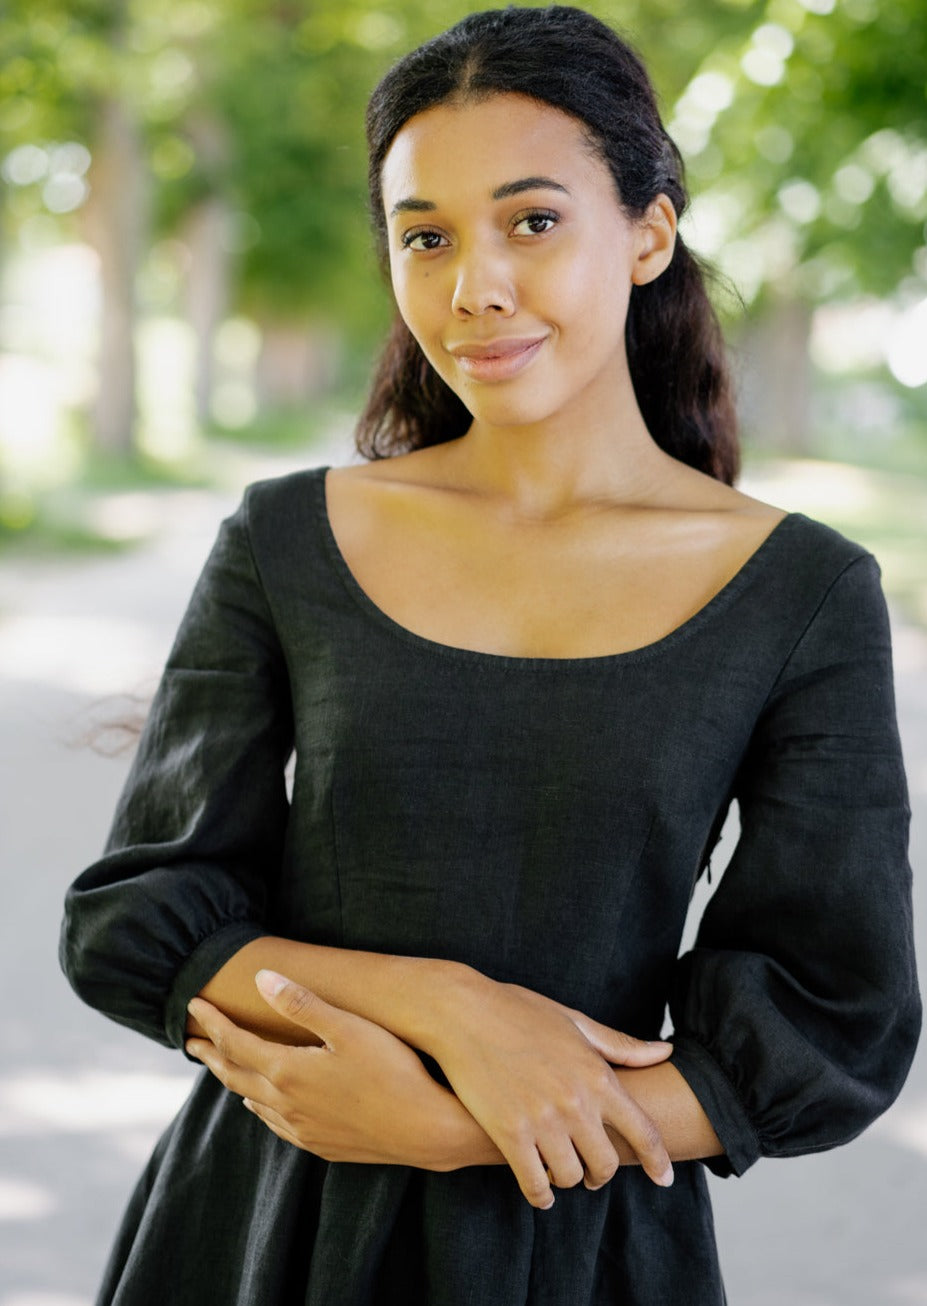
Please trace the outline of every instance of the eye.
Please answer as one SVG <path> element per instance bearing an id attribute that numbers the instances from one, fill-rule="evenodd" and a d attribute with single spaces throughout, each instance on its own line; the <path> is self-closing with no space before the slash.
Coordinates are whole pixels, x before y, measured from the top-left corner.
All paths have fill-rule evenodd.
<path id="1" fill-rule="evenodd" d="M 533 210 L 516 218 L 513 227 L 514 234 L 522 236 L 537 236 L 545 234 L 552 229 L 560 220 L 558 213 L 548 210 Z M 519 230 L 519 228 L 526 228 L 526 230 Z"/>
<path id="2" fill-rule="evenodd" d="M 402 248 L 424 252 L 433 250 L 441 247 L 442 242 L 446 243 L 444 237 L 438 232 L 432 229 L 421 229 L 404 233 L 401 239 Z"/>

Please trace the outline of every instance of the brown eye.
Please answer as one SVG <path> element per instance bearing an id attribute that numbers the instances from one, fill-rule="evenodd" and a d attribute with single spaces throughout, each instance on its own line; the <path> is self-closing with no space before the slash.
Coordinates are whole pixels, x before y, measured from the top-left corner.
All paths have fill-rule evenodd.
<path id="1" fill-rule="evenodd" d="M 408 232 L 402 238 L 402 247 L 406 249 L 428 251 L 439 248 L 444 239 L 439 232 L 431 230 Z"/>
<path id="2" fill-rule="evenodd" d="M 550 211 L 533 211 L 518 218 L 513 226 L 514 233 L 520 235 L 542 235 L 553 228 L 559 221 L 558 215 Z M 524 231 L 519 231 L 519 228 L 528 228 Z"/>

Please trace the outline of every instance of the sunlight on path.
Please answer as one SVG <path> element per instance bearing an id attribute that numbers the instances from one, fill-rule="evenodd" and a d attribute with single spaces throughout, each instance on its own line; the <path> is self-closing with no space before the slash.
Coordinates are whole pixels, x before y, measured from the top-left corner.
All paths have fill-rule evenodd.
<path id="1" fill-rule="evenodd" d="M 891 1142 L 927 1159 L 927 1096 L 915 1097 L 908 1095 L 888 1113 L 873 1125 L 873 1132 Z"/>
<path id="2" fill-rule="evenodd" d="M 0 646 L 0 677 L 12 681 L 44 682 L 70 692 L 95 696 L 108 695 L 116 686 L 135 685 L 141 668 L 150 667 L 156 670 L 163 654 L 163 641 L 152 627 L 141 622 L 110 617 L 44 614 L 35 613 L 7 618 L 3 623 L 3 637 Z"/>
<path id="3" fill-rule="evenodd" d="M 35 1133 L 108 1131 L 143 1126 L 164 1126 L 181 1106 L 191 1086 L 192 1075 L 167 1075 L 86 1071 L 78 1074 L 56 1074 L 43 1070 L 0 1078 L 0 1135 L 22 1136 Z"/>
<path id="4" fill-rule="evenodd" d="M 80 1297 L 69 1294 L 26 1291 L 7 1294 L 0 1296 L 0 1306 L 91 1306 L 91 1299 L 87 1297 Z"/>

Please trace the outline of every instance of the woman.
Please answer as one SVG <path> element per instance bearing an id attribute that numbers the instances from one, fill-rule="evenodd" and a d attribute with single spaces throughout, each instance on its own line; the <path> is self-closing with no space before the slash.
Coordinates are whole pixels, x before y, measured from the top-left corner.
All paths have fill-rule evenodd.
<path id="1" fill-rule="evenodd" d="M 873 559 L 826 528 L 736 492 L 733 418 L 717 325 L 676 223 L 685 203 L 680 164 L 639 61 L 607 27 L 577 9 L 477 13 L 400 62 L 374 92 L 368 116 L 373 214 L 399 313 L 359 429 L 370 463 L 255 485 L 222 530 L 177 638 L 104 857 L 69 894 L 62 959 L 76 991 L 118 1020 L 188 1052 L 209 1067 L 157 1149 L 125 1219 L 99 1301 L 194 1303 L 712 1303 L 723 1302 L 702 1164 L 738 1175 L 758 1158 L 824 1149 L 852 1138 L 895 1098 L 914 1050 L 919 1014 L 911 941 L 905 791 L 893 714 L 887 626 Z M 676 960 L 688 901 L 733 797 L 743 833 L 690 954 Z M 295 779 L 288 804 L 283 769 L 295 747 Z M 657 1041 L 670 1003 L 673 1046 Z"/>

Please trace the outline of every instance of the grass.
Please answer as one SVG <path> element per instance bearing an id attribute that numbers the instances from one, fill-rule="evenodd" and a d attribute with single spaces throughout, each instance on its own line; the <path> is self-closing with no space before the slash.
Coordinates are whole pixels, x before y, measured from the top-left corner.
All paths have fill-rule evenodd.
<path id="1" fill-rule="evenodd" d="M 82 458 L 75 475 L 59 484 L 30 492 L 19 489 L 5 493 L 0 486 L 0 553 L 51 555 L 59 553 L 94 554 L 113 552 L 126 548 L 146 533 L 107 530 L 101 523 L 106 517 L 98 511 L 100 507 L 120 495 L 149 494 L 169 490 L 208 487 L 211 479 L 200 470 L 185 464 L 167 464 L 142 456 L 109 455 L 90 453 Z"/>
<path id="2" fill-rule="evenodd" d="M 54 557 L 62 554 L 90 556 L 120 552 L 130 546 L 131 541 L 115 539 L 80 523 L 56 519 L 53 513 L 39 509 L 26 525 L 14 528 L 0 520 L 0 557 Z"/>

